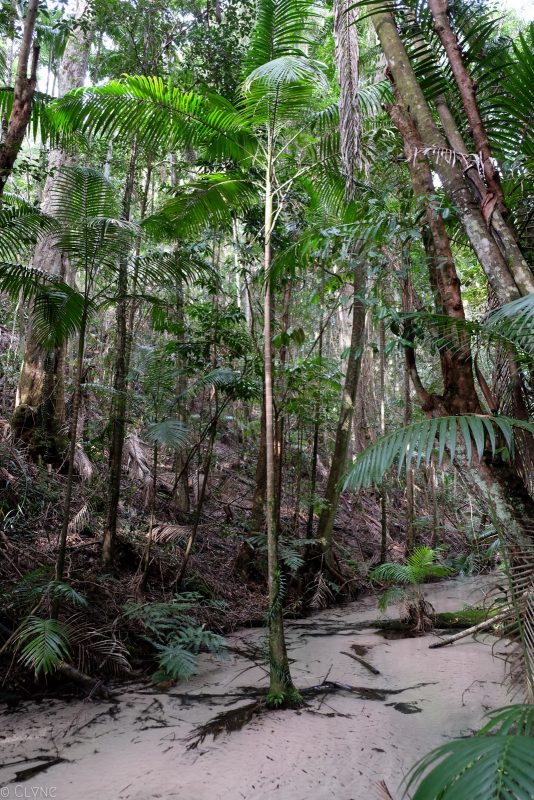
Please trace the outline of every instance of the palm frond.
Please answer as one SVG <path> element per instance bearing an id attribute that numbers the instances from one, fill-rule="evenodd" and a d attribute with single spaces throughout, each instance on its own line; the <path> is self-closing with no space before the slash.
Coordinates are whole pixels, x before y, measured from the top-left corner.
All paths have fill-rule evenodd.
<path id="1" fill-rule="evenodd" d="M 68 629 L 62 622 L 55 619 L 44 619 L 34 616 L 28 616 L 17 631 L 14 640 L 16 648 L 20 650 L 20 660 L 23 665 L 33 669 L 37 675 L 41 673 L 48 674 L 56 670 L 61 662 L 68 658 L 70 653 Z"/>
<path id="2" fill-rule="evenodd" d="M 132 130 L 136 132 L 137 141 L 152 152 L 173 152 L 180 147 L 202 146 L 205 142 L 217 141 L 219 156 L 242 160 L 254 154 L 257 145 L 251 137 L 247 123 L 240 112 L 225 99 L 212 95 L 202 95 L 195 92 L 184 92 L 158 77 L 127 76 L 121 81 L 113 81 L 101 87 L 73 90 L 55 103 L 53 109 L 56 122 L 60 129 L 69 131 L 78 130 L 89 136 L 108 138 L 113 136 L 131 140 Z"/>
<path id="3" fill-rule="evenodd" d="M 0 208 L 0 260 L 8 262 L 14 262 L 23 257 L 30 249 L 34 247 L 40 237 L 55 230 L 57 224 L 53 219 L 36 208 L 14 196 L 4 195 L 2 208 Z"/>
<path id="4" fill-rule="evenodd" d="M 411 800 L 425 800 L 438 797 L 442 800 L 458 800 L 463 797 L 472 800 L 521 800 L 534 796 L 534 775 L 532 768 L 533 738 L 529 736 L 513 735 L 480 736 L 448 742 L 430 753 L 413 769 L 406 790 L 412 789 L 418 784 Z"/>
<path id="5" fill-rule="evenodd" d="M 64 341 L 79 329 L 85 305 L 85 301 L 83 295 L 65 283 L 51 278 L 40 270 L 13 264 L 0 262 L 0 289 L 16 299 L 21 295 L 28 301 L 33 300 L 33 329 L 37 340 L 44 349 L 51 349 Z"/>
<path id="6" fill-rule="evenodd" d="M 249 47 L 244 66 L 245 77 L 258 68 L 274 60 L 288 56 L 300 56 L 304 55 L 305 48 L 310 44 L 319 13 L 313 3 L 308 0 L 257 0 L 255 25 L 251 35 Z"/>
<path id="7" fill-rule="evenodd" d="M 399 429 L 378 439 L 374 444 L 367 448 L 355 459 L 345 479 L 344 488 L 356 491 L 379 481 L 397 459 L 400 473 L 404 466 L 414 462 L 418 465 L 423 463 L 428 465 L 435 448 L 438 450 L 437 462 L 441 466 L 446 450 L 453 461 L 459 444 L 467 462 L 471 463 L 475 453 L 481 458 L 486 449 L 494 456 L 497 449 L 497 435 L 501 434 L 509 450 L 513 450 L 513 435 L 515 427 L 534 434 L 534 423 L 502 416 L 472 415 L 440 417 L 417 422 Z"/>
<path id="8" fill-rule="evenodd" d="M 147 427 L 146 438 L 150 443 L 155 444 L 176 450 L 186 449 L 190 444 L 191 440 L 191 431 L 183 422 L 177 419 L 166 419 L 159 422 L 154 422 Z"/>
<path id="9" fill-rule="evenodd" d="M 250 179 L 243 174 L 235 173 L 213 173 L 199 178 L 178 190 L 173 198 L 167 201 L 159 211 L 145 220 L 143 226 L 152 236 L 163 228 L 166 238 L 184 238 L 194 236 L 208 227 L 212 229 L 231 226 L 233 218 L 241 214 L 258 203 L 259 196 L 258 189 Z"/>
<path id="10" fill-rule="evenodd" d="M 483 327 L 487 330 L 505 337 L 523 351 L 534 357 L 534 292 L 497 308 L 488 315 L 483 322 Z"/>

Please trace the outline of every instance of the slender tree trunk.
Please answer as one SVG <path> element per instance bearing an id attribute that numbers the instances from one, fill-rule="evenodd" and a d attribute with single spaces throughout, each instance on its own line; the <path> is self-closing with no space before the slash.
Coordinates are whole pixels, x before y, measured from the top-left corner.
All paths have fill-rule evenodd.
<path id="1" fill-rule="evenodd" d="M 281 507 L 283 490 L 284 435 L 285 423 L 285 419 L 282 399 L 275 415 L 275 460 L 277 505 L 277 528 L 280 529 L 281 513 Z M 292 283 L 289 279 L 284 288 L 281 334 L 287 334 L 289 327 L 289 318 L 292 288 Z M 284 396 L 285 371 L 287 356 L 287 345 L 283 342 L 279 350 L 279 365 L 278 392 L 280 399 Z"/>
<path id="2" fill-rule="evenodd" d="M 411 461 L 406 470 L 406 551 L 408 554 L 413 550 L 415 542 L 414 515 L 414 482 L 413 467 Z M 409 425 L 412 421 L 412 409 L 410 379 L 409 368 L 405 357 L 404 382 L 404 424 Z"/>
<path id="3" fill-rule="evenodd" d="M 456 35 L 450 24 L 448 12 L 449 5 L 448 0 L 427 0 L 434 20 L 434 28 L 443 45 L 457 85 L 460 93 L 463 107 L 467 117 L 476 152 L 480 157 L 488 191 L 493 197 L 485 197 L 482 204 L 486 205 L 498 203 L 501 211 L 505 211 L 502 189 L 498 172 L 493 161 L 490 146 L 476 97 L 476 85 L 465 65 L 460 46 Z"/>
<path id="4" fill-rule="evenodd" d="M 117 283 L 116 331 L 113 391 L 111 414 L 111 438 L 109 458 L 109 478 L 108 509 L 104 532 L 102 554 L 102 564 L 105 570 L 112 566 L 115 546 L 122 471 L 122 460 L 126 423 L 127 397 L 127 309 L 128 277 L 128 256 L 125 254 L 120 256 Z M 138 156 L 138 146 L 134 141 L 124 190 L 122 214 L 123 219 L 127 221 L 130 217 L 136 167 Z"/>
<path id="5" fill-rule="evenodd" d="M 14 88 L 13 103 L 7 127 L 0 146 L 0 206 L 6 183 L 11 173 L 21 147 L 30 120 L 34 94 L 37 84 L 37 73 L 39 54 L 39 45 L 33 42 L 39 6 L 39 0 L 29 0 L 26 10 L 21 44 L 18 57 L 18 64 Z M 30 72 L 28 77 L 28 68 Z"/>
<path id="6" fill-rule="evenodd" d="M 190 510 L 189 481 L 189 474 L 184 455 L 180 452 L 176 454 L 175 465 L 176 475 L 182 475 L 176 483 L 173 499 L 177 510 L 183 514 L 189 514 Z M 178 279 L 176 287 L 176 320 L 178 325 L 177 342 L 179 347 L 185 343 L 184 287 L 183 279 Z M 183 395 L 187 386 L 187 380 L 184 373 L 182 356 L 178 355 L 177 360 L 178 373 L 176 383 L 177 407 L 177 417 L 184 423 L 186 418 L 186 410 Z M 175 255 L 178 259 L 178 249 Z"/>
<path id="7" fill-rule="evenodd" d="M 68 468 L 63 510 L 62 523 L 58 543 L 58 551 L 55 570 L 55 579 L 59 581 L 63 579 L 64 573 L 68 530 L 70 519 L 70 513 L 73 487 L 75 454 L 77 442 L 78 418 L 81 400 L 81 390 L 88 308 L 87 295 L 86 291 L 83 312 L 79 335 L 75 380 L 70 426 L 70 439 L 68 455 Z M 58 604 L 54 609 L 57 617 Z"/>
<path id="8" fill-rule="evenodd" d="M 446 193 L 454 205 L 461 223 L 484 271 L 499 300 L 504 303 L 534 290 L 534 276 L 522 258 L 506 259 L 488 230 L 482 211 L 463 176 L 461 166 L 454 161 L 448 160 L 440 155 L 448 146 L 435 122 L 416 77 L 397 29 L 393 15 L 389 12 L 381 12 L 373 15 L 372 19 L 389 67 L 395 85 L 399 93 L 404 108 L 408 109 L 425 148 L 430 148 L 429 157 L 433 168 L 439 177 Z"/>
<path id="9" fill-rule="evenodd" d="M 346 373 L 342 396 L 339 420 L 337 425 L 334 449 L 324 499 L 324 506 L 319 518 L 317 536 L 321 544 L 326 567 L 337 575 L 333 548 L 333 527 L 340 496 L 340 482 L 344 474 L 352 428 L 352 420 L 358 386 L 364 338 L 366 309 L 362 296 L 365 290 L 366 282 L 363 266 L 359 262 L 354 270 L 353 293 L 352 329 Z"/>
<path id="10" fill-rule="evenodd" d="M 308 515 L 306 533 L 308 539 L 312 538 L 313 531 L 314 511 L 317 476 L 318 451 L 320 427 L 320 403 L 318 399 L 315 408 L 313 430 L 313 439 L 310 476 L 309 498 Z M 319 322 L 318 353 L 320 362 L 322 360 L 323 350 L 323 315 L 322 309 Z M 323 301 L 322 282 L 321 284 L 321 310 Z"/>
<path id="11" fill-rule="evenodd" d="M 266 476 L 266 417 L 265 394 L 263 391 L 260 424 L 260 434 L 259 445 L 255 476 L 255 485 L 250 518 L 252 532 L 259 532 L 263 527 L 265 520 Z"/>
<path id="12" fill-rule="evenodd" d="M 380 433 L 383 437 L 386 431 L 385 418 L 385 378 L 386 370 L 385 347 L 385 326 L 382 319 L 379 326 L 379 354 L 380 366 L 379 364 L 380 378 L 379 382 L 380 390 Z M 380 488 L 381 514 L 381 542 L 380 557 L 381 563 L 387 562 L 387 537 L 388 533 L 387 510 L 387 480 L 383 477 Z"/>
<path id="13" fill-rule="evenodd" d="M 209 476 L 216 434 L 218 416 L 216 412 L 212 425 L 208 444 L 202 467 L 203 477 L 198 499 L 192 531 L 188 539 L 183 558 L 175 583 L 175 587 L 179 591 L 185 575 L 189 561 L 196 539 L 201 518 Z"/>
<path id="14" fill-rule="evenodd" d="M 155 507 L 157 491 L 158 449 L 158 445 L 155 444 L 153 450 L 153 471 L 151 492 L 150 505 L 149 527 L 147 544 L 142 562 L 143 566 L 142 576 L 139 587 L 141 592 L 144 592 L 147 586 L 154 532 L 155 514 Z"/>
<path id="15" fill-rule="evenodd" d="M 276 498 L 276 488 L 274 439 L 271 308 L 272 302 L 270 279 L 271 253 L 271 238 L 273 222 L 272 168 L 273 162 L 271 132 L 269 132 L 268 154 L 265 187 L 265 223 L 264 265 L 265 279 L 264 312 L 264 376 L 266 451 L 266 512 L 268 567 L 269 615 L 270 698 L 273 703 L 283 703 L 295 697 L 296 693 L 291 677 L 284 633 L 283 610 L 283 587 L 279 562 Z"/>
<path id="16" fill-rule="evenodd" d="M 31 437 L 30 423 L 39 426 L 39 421 L 45 416 L 45 426 L 50 430 L 60 430 L 64 422 L 64 368 L 66 344 L 58 345 L 52 355 L 43 350 L 30 317 L 26 339 L 24 357 L 17 390 L 16 407 L 22 406 L 23 410 L 14 416 L 14 427 L 16 436 Z M 59 95 L 83 85 L 87 69 L 90 40 L 90 34 L 85 27 L 78 25 L 71 34 L 66 46 L 59 74 Z M 33 257 L 33 265 L 53 277 L 66 278 L 66 266 L 64 257 L 55 245 L 54 237 L 46 236 L 37 243 Z M 49 154 L 48 165 L 50 173 L 46 181 L 41 200 L 41 210 L 49 215 L 53 210 L 54 195 L 57 172 L 74 163 L 75 158 L 64 150 L 54 149 Z M 49 436 L 44 436 L 45 448 L 57 449 Z M 47 415 L 41 414 L 45 400 L 43 393 L 46 384 L 49 390 L 46 397 Z M 78 21 L 83 16 L 86 6 L 84 2 L 77 13 Z M 24 420 L 25 430 L 18 424 L 17 419 Z M 49 375 L 45 375 L 45 361 L 48 366 Z M 30 414 L 24 413 L 24 406 L 31 410 Z"/>

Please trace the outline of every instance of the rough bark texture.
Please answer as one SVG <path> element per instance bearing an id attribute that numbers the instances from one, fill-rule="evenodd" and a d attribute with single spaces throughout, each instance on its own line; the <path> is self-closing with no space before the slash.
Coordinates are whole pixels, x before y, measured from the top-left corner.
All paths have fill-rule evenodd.
<path id="1" fill-rule="evenodd" d="M 109 568 L 113 561 L 116 533 L 122 471 L 122 461 L 126 422 L 127 396 L 127 317 L 128 263 L 127 255 L 120 257 L 117 281 L 116 331 L 112 410 L 111 408 L 111 440 L 109 458 L 109 484 L 108 509 L 103 540 L 102 561 L 104 568 Z M 130 216 L 135 174 L 138 156 L 138 146 L 134 143 L 124 190 L 122 216 L 124 220 L 129 220 Z"/>
<path id="2" fill-rule="evenodd" d="M 0 204 L 6 183 L 11 173 L 21 147 L 31 115 L 33 100 L 37 83 L 37 71 L 39 55 L 39 46 L 33 44 L 33 40 L 39 5 L 38 0 L 29 0 L 25 16 L 22 40 L 19 52 L 17 70 L 14 88 L 13 103 L 9 119 L 0 147 Z M 28 77 L 28 67 L 31 71 Z"/>
<path id="3" fill-rule="evenodd" d="M 465 339 L 455 343 L 453 347 L 445 347 L 445 356 L 440 357 L 444 386 L 444 394 L 431 393 L 424 387 L 417 369 L 415 350 L 409 346 L 405 350 L 411 379 L 423 409 L 428 416 L 444 416 L 483 412 L 477 392 L 469 340 Z M 529 522 L 534 513 L 534 503 L 520 477 L 516 474 L 511 466 L 496 458 L 490 462 L 482 458 L 472 469 L 463 471 L 468 481 L 474 487 L 474 497 L 483 489 L 483 497 L 487 498 L 499 519 L 511 530 L 515 531 L 514 540 L 531 533 Z M 436 220 L 429 202 L 425 202 L 426 224 L 423 235 L 430 275 L 438 303 L 443 313 L 452 318 L 464 319 L 464 311 L 459 282 L 445 227 Z M 414 192 L 418 196 L 432 196 L 434 192 L 430 165 L 422 155 L 413 156 L 414 148 L 418 148 L 417 131 L 403 108 L 397 104 L 391 111 L 392 116 L 402 134 Z M 451 255 L 439 263 L 436 259 L 436 252 L 444 254 L 448 251 Z M 443 270 L 447 278 L 443 279 L 436 276 L 437 270 Z M 404 338 L 410 338 L 409 329 Z"/>
<path id="4" fill-rule="evenodd" d="M 358 32 L 356 27 L 357 11 L 348 0 L 334 0 L 334 28 L 335 58 L 340 89 L 339 111 L 340 117 L 341 156 L 348 199 L 352 199 L 356 191 L 355 178 L 356 171 L 362 164 L 360 142 L 362 127 L 358 98 L 359 54 Z"/>
<path id="5" fill-rule="evenodd" d="M 474 251 L 499 301 L 505 303 L 534 290 L 534 279 L 524 259 L 506 260 L 492 236 L 488 235 L 488 229 L 480 206 L 463 177 L 461 166 L 454 161 L 447 160 L 439 154 L 447 149 L 447 144 L 435 122 L 417 79 L 397 29 L 393 15 L 389 11 L 372 15 L 373 22 L 387 61 L 388 67 L 405 109 L 409 112 L 425 148 L 429 148 L 429 161 L 441 180 L 444 190 L 456 209 L 459 218 Z"/>
<path id="6" fill-rule="evenodd" d="M 502 189 L 498 172 L 492 159 L 491 150 L 483 121 L 480 112 L 476 96 L 476 85 L 465 65 L 461 49 L 456 34 L 450 24 L 448 0 L 427 0 L 434 20 L 434 28 L 443 45 L 457 85 L 459 90 L 464 110 L 466 114 L 476 151 L 480 158 L 487 186 L 488 194 L 483 200 L 484 206 L 493 206 L 497 203 L 503 212 L 504 206 Z"/>
<path id="7" fill-rule="evenodd" d="M 46 403 L 49 409 L 48 417 L 55 422 L 55 428 L 60 428 L 64 421 L 63 378 L 64 347 L 58 347 L 51 356 L 45 352 L 41 346 L 30 319 L 26 340 L 24 358 L 17 390 L 16 406 L 27 407 L 32 413 L 19 415 L 38 422 L 42 405 Z M 60 95 L 82 85 L 87 71 L 89 48 L 89 38 L 87 32 L 77 26 L 69 37 L 60 69 L 58 86 Z M 54 238 L 44 236 L 37 244 L 33 258 L 33 265 L 53 277 L 65 277 L 65 267 L 61 252 L 54 245 Z M 51 213 L 53 204 L 55 177 L 59 169 L 73 163 L 73 157 L 62 149 L 52 150 L 49 156 L 50 173 L 46 181 L 42 197 L 41 208 L 44 213 Z M 44 397 L 45 384 L 49 388 L 48 397 Z M 78 19 L 84 13 L 85 6 L 79 10 Z M 49 366 L 49 377 L 45 376 L 45 366 Z M 15 433 L 21 435 L 20 427 Z"/>
<path id="8" fill-rule="evenodd" d="M 333 526 L 340 495 L 340 482 L 345 470 L 352 429 L 352 421 L 360 373 L 361 357 L 364 341 L 366 308 L 362 299 L 366 284 L 363 266 L 359 263 L 354 270 L 353 290 L 352 331 L 345 379 L 333 453 L 324 498 L 325 504 L 318 521 L 317 537 L 321 543 L 326 566 L 332 571 L 336 572 L 333 549 Z"/>
<path id="9" fill-rule="evenodd" d="M 531 277 L 531 270 L 526 262 L 514 232 L 505 218 L 499 204 L 487 218 L 490 232 L 505 259 L 510 263 L 519 265 L 519 270 L 525 272 L 526 278 L 522 291 L 531 291 L 532 284 Z M 444 131 L 451 148 L 457 153 L 466 154 L 467 148 L 451 111 L 444 97 L 441 95 L 436 98 L 435 105 Z M 469 159 L 464 166 L 464 175 L 480 205 L 483 206 L 487 193 L 486 185 L 480 175 L 476 163 Z"/>

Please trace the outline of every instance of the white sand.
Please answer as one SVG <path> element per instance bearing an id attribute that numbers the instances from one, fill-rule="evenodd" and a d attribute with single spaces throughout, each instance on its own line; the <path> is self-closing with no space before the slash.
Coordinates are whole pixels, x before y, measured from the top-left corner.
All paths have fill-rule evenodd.
<path id="1" fill-rule="evenodd" d="M 248 687 L 267 684 L 265 670 L 238 656 L 219 664 L 204 656 L 199 676 L 164 693 L 144 685 L 121 692 L 121 703 L 48 701 L 39 705 L 31 704 L 1 717 L 2 767 L 0 771 L 0 797 L 53 797 L 57 800 L 152 800 L 156 798 L 179 798 L 183 800 L 327 800 L 370 800 L 379 797 L 375 783 L 383 778 L 396 798 L 403 777 L 418 758 L 447 739 L 477 729 L 485 710 L 507 703 L 503 661 L 492 652 L 490 636 L 482 643 L 467 639 L 445 649 L 428 650 L 429 638 L 387 640 L 372 630 L 354 630 L 350 626 L 377 618 L 375 601 L 371 598 L 287 626 L 294 682 L 301 687 L 319 684 L 324 678 L 355 686 L 402 691 L 382 699 L 365 699 L 346 692 L 314 698 L 304 710 L 268 713 L 254 719 L 243 729 L 213 740 L 210 736 L 195 750 L 188 750 L 184 740 L 198 724 L 227 709 L 250 701 L 230 695 Z M 478 600 L 481 592 L 472 592 L 478 581 L 453 581 L 432 587 L 430 598 L 438 610 L 454 610 Z M 22 760 L 46 756 L 67 759 L 26 781 L 15 781 L 16 772 L 32 765 Z M 382 672 L 377 676 L 345 654 L 353 643 L 370 647 L 365 658 Z M 235 643 L 257 644 L 263 635 L 258 631 L 245 631 L 231 640 Z M 208 702 L 194 697 L 207 693 L 217 695 Z"/>

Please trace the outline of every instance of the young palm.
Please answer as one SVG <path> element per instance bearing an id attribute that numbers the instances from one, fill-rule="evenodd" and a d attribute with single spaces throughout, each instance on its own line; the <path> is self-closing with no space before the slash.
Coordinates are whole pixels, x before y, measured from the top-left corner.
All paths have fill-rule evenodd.
<path id="1" fill-rule="evenodd" d="M 419 546 L 408 556 L 404 564 L 389 562 L 378 566 L 369 574 L 372 580 L 396 585 L 385 591 L 379 601 L 379 608 L 384 611 L 392 602 L 400 600 L 404 601 L 409 623 L 415 632 L 422 633 L 432 627 L 432 621 L 433 607 L 425 600 L 421 585 L 430 578 L 445 577 L 451 573 L 451 569 L 436 562 L 436 551 L 426 546 Z"/>
<path id="2" fill-rule="evenodd" d="M 80 129 L 93 134 L 130 136 L 133 129 L 137 131 L 139 145 L 170 152 L 185 146 L 194 148 L 204 160 L 232 165 L 228 171 L 204 175 L 181 189 L 147 224 L 148 228 L 163 225 L 173 228 L 175 236 L 191 235 L 207 227 L 222 227 L 251 206 L 261 206 L 263 214 L 263 265 L 266 277 L 271 269 L 273 230 L 292 190 L 298 182 L 304 188 L 311 171 L 320 176 L 332 154 L 319 154 L 309 139 L 310 115 L 318 105 L 319 89 L 327 83 L 319 66 L 306 54 L 318 17 L 309 0 L 259 0 L 256 24 L 251 37 L 239 99 L 235 105 L 220 96 L 183 92 L 158 78 L 133 77 L 101 87 L 74 92 L 57 104 L 57 121 L 62 128 Z M 270 700 L 274 703 L 282 703 L 295 697 L 285 645 L 282 610 L 283 592 L 278 560 L 278 538 L 275 502 L 272 354 L 271 318 L 272 304 L 270 280 L 266 280 L 264 311 L 264 389 L 267 430 L 267 483 L 266 487 L 269 603 Z"/>

